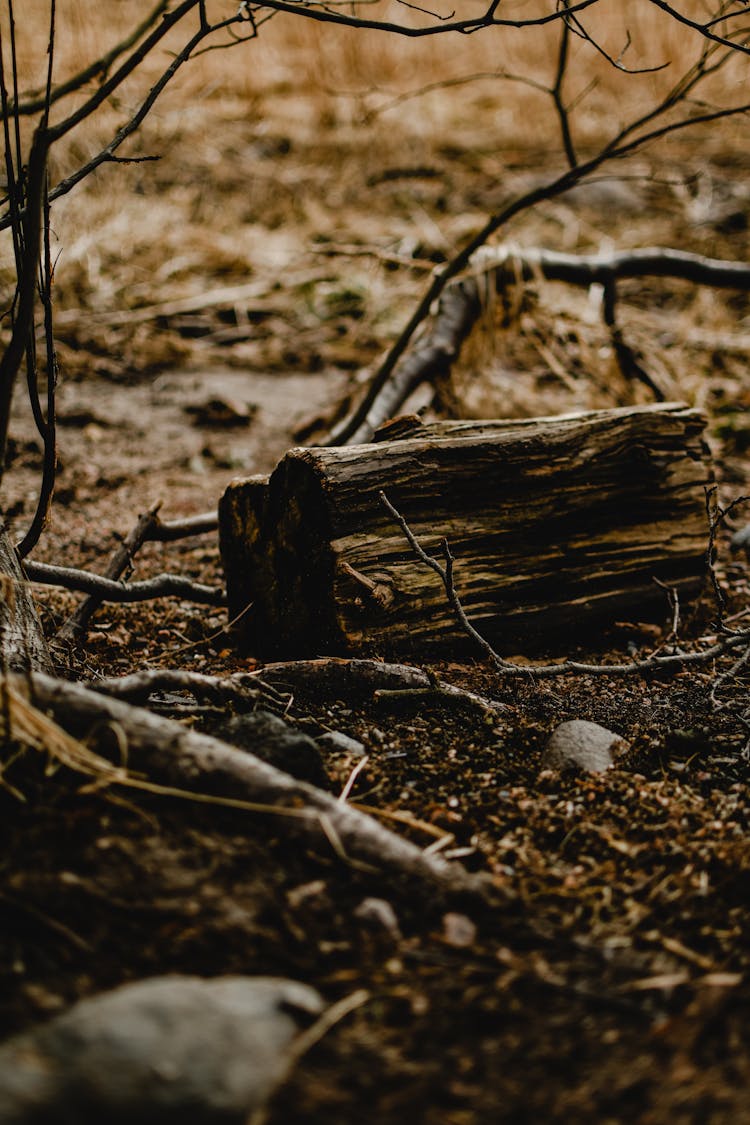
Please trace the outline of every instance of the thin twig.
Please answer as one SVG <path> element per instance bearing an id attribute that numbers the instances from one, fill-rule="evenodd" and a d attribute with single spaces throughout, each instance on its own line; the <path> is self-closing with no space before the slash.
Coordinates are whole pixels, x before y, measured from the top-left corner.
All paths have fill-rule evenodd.
<path id="1" fill-rule="evenodd" d="M 571 26 L 568 20 L 563 19 L 561 25 L 556 75 L 555 80 L 550 92 L 558 118 L 563 148 L 570 168 L 576 168 L 578 161 L 572 136 L 569 113 L 564 100 L 564 85 L 568 67 Z M 562 8 L 567 7 L 567 0 L 562 0 Z"/>
<path id="2" fill-rule="evenodd" d="M 158 511 L 161 504 L 157 503 L 145 513 L 141 514 L 134 526 L 113 554 L 105 571 L 104 579 L 117 580 L 131 568 L 134 556 L 148 537 L 152 527 L 158 520 Z M 79 640 L 84 637 L 89 621 L 103 600 L 97 595 L 91 594 L 62 625 L 56 636 L 57 642 Z"/>
<path id="3" fill-rule="evenodd" d="M 694 113 L 689 97 L 694 90 L 708 75 L 716 73 L 731 57 L 731 51 L 727 51 L 709 66 L 708 52 L 681 78 L 663 98 L 640 116 L 621 128 L 596 154 L 528 192 L 509 201 L 486 220 L 483 226 L 434 276 L 430 284 L 369 384 L 365 395 L 350 416 L 337 426 L 329 437 L 329 445 L 369 440 L 371 434 L 370 411 L 410 345 L 416 333 L 450 282 L 469 266 L 474 255 L 495 233 L 518 215 L 533 208 L 540 203 L 564 194 L 606 163 L 630 156 L 644 146 L 687 128 L 715 122 L 750 111 L 750 101 L 723 108 Z M 690 106 L 686 116 L 675 121 L 655 124 L 679 104 Z M 558 15 L 569 15 L 577 9 L 572 6 L 559 10 Z"/>
<path id="4" fill-rule="evenodd" d="M 196 698 L 219 704 L 231 704 L 244 706 L 262 699 L 276 706 L 286 707 L 289 697 L 279 692 L 260 678 L 250 674 L 238 673 L 224 678 L 180 669 L 145 669 L 122 677 L 111 677 L 91 682 L 88 686 L 94 691 L 133 703 L 145 703 L 153 694 L 167 691 L 174 692 L 189 692 Z"/>
<path id="5" fill-rule="evenodd" d="M 521 676 L 533 679 L 546 679 L 569 675 L 610 676 L 614 677 L 657 673 L 678 668 L 708 664 L 735 648 L 750 644 L 750 629 L 722 635 L 704 650 L 678 651 L 664 655 L 654 655 L 622 664 L 597 664 L 570 660 L 560 664 L 520 665 L 502 658 L 468 620 L 453 581 L 453 560 L 446 541 L 443 546 L 446 562 L 444 567 L 424 551 L 403 517 L 381 492 L 380 497 L 383 504 L 401 528 L 407 540 L 419 559 L 439 576 L 446 590 L 446 594 L 460 624 L 469 637 L 475 642 L 497 671 L 507 676 Z"/>
<path id="6" fill-rule="evenodd" d="M 12 111 L 19 116 L 32 115 L 55 103 L 62 98 L 81 89 L 90 82 L 107 75 L 118 58 L 131 49 L 156 22 L 169 5 L 170 0 L 158 0 L 157 4 L 141 23 L 124 39 L 90 65 L 47 93 L 36 98 L 31 93 L 25 101 L 12 101 L 11 106 Z"/>

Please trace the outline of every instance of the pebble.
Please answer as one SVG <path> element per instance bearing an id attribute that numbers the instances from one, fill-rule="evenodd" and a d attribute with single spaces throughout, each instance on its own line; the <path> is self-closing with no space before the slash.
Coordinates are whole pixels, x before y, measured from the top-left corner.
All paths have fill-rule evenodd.
<path id="1" fill-rule="evenodd" d="M 603 772 L 613 766 L 616 758 L 622 756 L 629 748 L 629 743 L 620 736 L 596 723 L 585 720 L 574 719 L 562 723 L 552 732 L 542 757 L 542 768 L 561 771 L 575 769 L 591 773 Z"/>
<path id="2" fill-rule="evenodd" d="M 285 1072 L 289 1047 L 299 1030 L 321 1012 L 324 1003 L 317 992 L 305 984 L 278 978 L 223 977 L 209 980 L 186 976 L 167 976 L 140 981 L 82 1001 L 54 1019 L 0 1045 L 0 1122 L 4 1125 L 131 1125 L 243 1125 L 248 1115 L 264 1104 Z"/>
<path id="3" fill-rule="evenodd" d="M 400 940 L 401 934 L 398 919 L 392 905 L 386 900 L 375 897 L 367 897 L 361 901 L 354 911 L 354 916 L 374 930 L 382 931 L 395 941 Z"/>
<path id="4" fill-rule="evenodd" d="M 442 938 L 445 943 L 455 948 L 467 948 L 473 945 L 477 936 L 477 928 L 474 922 L 466 915 L 454 912 L 447 912 L 442 919 L 443 930 Z"/>
<path id="5" fill-rule="evenodd" d="M 350 754 L 354 756 L 361 757 L 365 755 L 365 747 L 363 743 L 339 731 L 329 731 L 317 737 L 316 740 L 318 746 L 323 746 L 325 750 Z"/>

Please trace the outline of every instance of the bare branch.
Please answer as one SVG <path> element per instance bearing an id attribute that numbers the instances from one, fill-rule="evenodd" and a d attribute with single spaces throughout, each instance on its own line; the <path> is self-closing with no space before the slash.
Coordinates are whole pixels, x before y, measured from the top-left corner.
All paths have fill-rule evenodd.
<path id="1" fill-rule="evenodd" d="M 550 91 L 558 118 L 564 152 L 570 168 L 576 168 L 578 160 L 573 142 L 570 124 L 569 114 L 564 102 L 563 89 L 568 67 L 571 26 L 569 20 L 563 20 L 561 26 L 556 75 L 554 83 Z M 567 8 L 567 0 L 563 0 L 561 7 Z"/>
<path id="2" fill-rule="evenodd" d="M 446 285 L 440 296 L 428 331 L 388 376 L 368 392 L 366 413 L 362 404 L 326 438 L 326 444 L 367 442 L 380 425 L 397 413 L 413 390 L 425 381 L 447 375 L 460 354 L 462 344 L 481 315 L 488 275 L 497 291 L 520 281 L 532 282 L 541 277 L 586 288 L 598 282 L 613 301 L 616 281 L 641 277 L 673 278 L 716 288 L 750 291 L 750 266 L 745 263 L 713 259 L 698 254 L 658 247 L 589 255 L 575 255 L 542 249 L 501 246 L 479 251 L 469 260 L 466 275 Z M 605 302 L 605 320 L 613 332 L 613 341 L 626 374 L 647 384 L 660 402 L 664 393 L 631 354 L 616 322 L 614 307 Z"/>
<path id="3" fill-rule="evenodd" d="M 104 578 L 115 581 L 131 568 L 134 556 L 148 537 L 152 528 L 158 521 L 158 510 L 160 505 L 156 504 L 145 513 L 140 515 L 135 525 L 115 551 L 106 569 Z M 97 594 L 91 594 L 62 625 L 57 634 L 57 641 L 79 640 L 84 636 L 89 622 L 103 600 Z"/>
<path id="4" fill-rule="evenodd" d="M 562 195 L 606 163 L 629 156 L 644 146 L 678 131 L 702 124 L 707 124 L 750 111 L 750 101 L 728 107 L 697 113 L 661 124 L 654 124 L 687 98 L 697 85 L 728 62 L 732 52 L 726 51 L 709 66 L 709 58 L 716 48 L 708 46 L 701 58 L 656 105 L 625 126 L 592 157 L 526 193 L 509 201 L 486 221 L 482 228 L 437 273 L 371 381 L 363 398 L 351 415 L 335 428 L 329 439 L 333 445 L 368 439 L 370 411 L 417 332 L 450 281 L 466 269 L 476 251 L 483 247 L 491 236 L 519 214 L 546 200 Z M 571 13 L 573 8 L 560 10 Z"/>
<path id="5" fill-rule="evenodd" d="M 716 21 L 712 19 L 705 22 L 701 22 L 685 15 L 664 0 L 649 0 L 653 5 L 668 14 L 678 22 L 698 32 L 701 36 L 717 45 L 728 47 L 732 50 L 745 54 L 750 54 L 750 46 L 743 42 L 737 42 L 734 38 L 718 35 L 712 30 Z M 741 29 L 742 34 L 746 29 Z"/>
<path id="6" fill-rule="evenodd" d="M 178 669 L 148 669 L 121 677 L 113 677 L 91 682 L 88 686 L 96 692 L 133 703 L 145 703 L 155 693 L 167 691 L 176 692 L 190 692 L 195 698 L 221 704 L 254 705 L 261 699 L 286 709 L 289 705 L 291 697 L 279 693 L 257 676 L 246 673 L 240 673 L 224 678 Z"/>
<path id="7" fill-rule="evenodd" d="M 195 603 L 221 606 L 227 603 L 223 589 L 208 586 L 177 575 L 161 574 L 146 580 L 129 583 L 119 582 L 73 568 L 35 562 L 27 560 L 23 566 L 29 581 L 45 585 L 52 585 L 93 595 L 105 602 L 130 603 L 161 597 L 178 597 Z"/>
<path id="8" fill-rule="evenodd" d="M 34 672 L 28 679 L 14 678 L 8 689 L 12 704 L 11 719 L 20 734 L 47 753 L 55 752 L 61 762 L 106 784 L 138 788 L 167 796 L 273 816 L 280 829 L 297 834 L 319 846 L 331 847 L 329 827 L 341 846 L 340 859 L 368 870 L 386 870 L 429 882 L 445 891 L 509 901 L 508 894 L 500 891 L 489 878 L 466 872 L 461 866 L 424 851 L 378 823 L 363 812 L 302 781 L 298 781 L 251 754 L 169 720 L 77 685 Z M 127 750 L 129 769 L 113 764 L 103 757 L 112 728 L 120 732 Z M 85 735 L 94 750 L 76 740 Z"/>
<path id="9" fill-rule="evenodd" d="M 50 91 L 48 102 L 45 94 L 36 97 L 31 93 L 27 101 L 11 102 L 9 108 L 12 113 L 22 116 L 32 115 L 43 110 L 46 103 L 52 105 L 64 97 L 79 90 L 90 82 L 107 75 L 118 58 L 130 50 L 155 23 L 166 10 L 170 0 L 158 0 L 157 4 L 139 25 L 124 39 L 86 68 Z"/>
<path id="10" fill-rule="evenodd" d="M 263 4 L 247 9 L 255 12 L 266 8 L 281 12 L 285 12 L 320 22 L 334 23 L 344 26 L 386 31 L 410 38 L 419 38 L 455 32 L 471 34 L 489 27 L 526 28 L 544 26 L 565 18 L 565 13 L 559 9 L 541 16 L 514 19 L 497 17 L 498 0 L 493 0 L 485 12 L 477 17 L 418 27 L 338 12 L 325 7 L 317 7 L 311 3 L 297 4 L 281 0 L 264 0 Z M 579 0 L 567 9 L 568 13 L 580 12 L 597 4 L 600 0 Z"/>
<path id="11" fill-rule="evenodd" d="M 117 581 L 131 566 L 135 555 L 143 544 L 150 541 L 170 542 L 216 530 L 218 526 L 218 516 L 212 512 L 165 523 L 161 521 L 158 514 L 161 504 L 157 503 L 139 517 L 135 525 L 115 551 L 106 569 L 104 578 Z M 90 620 L 103 600 L 98 594 L 91 594 L 64 623 L 57 634 L 57 641 L 79 640 L 83 637 Z"/>
<path id="12" fill-rule="evenodd" d="M 381 501 L 401 528 L 412 549 L 420 560 L 437 574 L 445 587 L 447 597 L 464 631 L 475 642 L 497 671 L 503 675 L 536 679 L 549 679 L 571 674 L 616 677 L 657 673 L 690 666 L 700 666 L 709 664 L 736 648 L 750 645 L 750 629 L 724 634 L 710 642 L 706 648 L 689 651 L 678 650 L 664 655 L 658 654 L 621 664 L 600 664 L 572 661 L 557 664 L 519 665 L 503 659 L 469 622 L 453 581 L 453 560 L 446 540 L 443 547 L 446 564 L 442 566 L 424 551 L 403 517 L 381 493 Z"/>
<path id="13" fill-rule="evenodd" d="M 289 690 L 299 686 L 312 684 L 320 690 L 332 693 L 366 690 L 372 692 L 375 699 L 386 703 L 401 698 L 413 699 L 423 696 L 476 709 L 487 716 L 498 717 L 508 712 L 505 704 L 459 687 L 438 677 L 428 669 L 367 659 L 329 657 L 309 660 L 270 663 L 247 675 L 250 680 L 259 679 L 266 687 L 272 685 Z"/>
<path id="14" fill-rule="evenodd" d="M 156 519 L 149 529 L 146 537 L 148 541 L 167 542 L 172 542 L 197 535 L 212 533 L 218 530 L 218 515 L 214 510 L 179 519 L 164 521 Z"/>

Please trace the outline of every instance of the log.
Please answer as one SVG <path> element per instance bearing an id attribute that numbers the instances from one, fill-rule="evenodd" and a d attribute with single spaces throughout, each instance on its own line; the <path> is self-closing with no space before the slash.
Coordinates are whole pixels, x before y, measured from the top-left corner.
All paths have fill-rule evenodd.
<path id="1" fill-rule="evenodd" d="M 232 481 L 219 504 L 220 540 L 231 618 L 238 617 L 239 645 L 261 656 L 433 652 L 459 648 L 464 638 L 438 577 L 418 560 L 379 498 L 382 489 L 428 553 L 436 554 L 445 536 L 455 559 L 455 585 L 471 623 L 501 652 L 546 646 L 563 634 L 567 645 L 585 637 L 596 623 L 645 616 L 666 608 L 665 584 L 684 601 L 699 592 L 704 577 L 707 536 L 705 490 L 713 478 L 701 413 L 677 403 L 514 421 L 471 421 L 424 424 L 416 418 L 393 422 L 375 443 L 348 447 L 292 449 L 268 478 Z"/>

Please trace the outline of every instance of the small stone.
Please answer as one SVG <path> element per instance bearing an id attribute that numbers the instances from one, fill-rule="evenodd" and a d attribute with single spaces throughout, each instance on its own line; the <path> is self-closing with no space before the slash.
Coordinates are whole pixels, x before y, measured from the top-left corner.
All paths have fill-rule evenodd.
<path id="1" fill-rule="evenodd" d="M 616 758 L 621 756 L 629 750 L 629 743 L 620 736 L 597 723 L 577 719 L 563 722 L 552 733 L 542 757 L 542 769 L 562 771 L 576 769 L 591 773 L 603 772 L 612 766 Z"/>
<path id="2" fill-rule="evenodd" d="M 360 757 L 364 756 L 365 752 L 365 747 L 363 743 L 339 731 L 329 731 L 317 737 L 315 742 L 326 750 L 349 754 L 353 756 Z"/>
<path id="3" fill-rule="evenodd" d="M 323 1003 L 317 992 L 305 984 L 277 978 L 228 977 L 206 980 L 194 977 L 169 976 L 140 981 L 82 1001 L 58 1017 L 0 1046 L 0 1122 L 4 1125 L 104 1125 L 165 1125 L 182 1122 L 192 1125 L 243 1125 L 249 1114 L 263 1105 L 286 1070 L 289 1047 L 301 1027 L 322 1011 Z"/>
<path id="4" fill-rule="evenodd" d="M 401 934 L 397 916 L 391 904 L 386 900 L 375 897 L 367 897 L 361 901 L 354 912 L 354 916 L 374 930 L 379 930 L 387 934 L 395 941 L 400 939 Z"/>
<path id="5" fill-rule="evenodd" d="M 467 948 L 474 944 L 477 936 L 477 928 L 474 922 L 467 916 L 461 913 L 449 912 L 444 915 L 442 920 L 443 924 L 442 940 L 446 944 L 456 948 Z"/>
<path id="6" fill-rule="evenodd" d="M 258 710 L 247 714 L 235 715 L 213 729 L 211 733 L 237 747 L 253 754 L 257 757 L 296 778 L 327 790 L 331 787 L 319 748 L 311 738 L 272 712 Z"/>
<path id="7" fill-rule="evenodd" d="M 194 424 L 198 426 L 223 427 L 245 427 L 249 425 L 255 416 L 258 409 L 257 404 L 242 403 L 228 398 L 212 397 L 202 402 L 185 406 L 185 411 L 193 417 Z"/>

